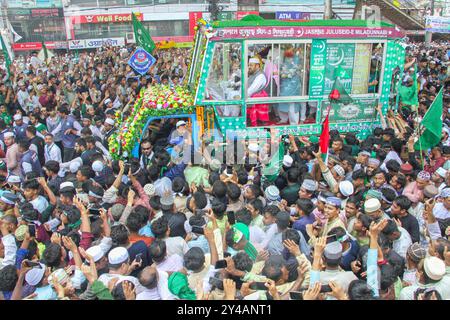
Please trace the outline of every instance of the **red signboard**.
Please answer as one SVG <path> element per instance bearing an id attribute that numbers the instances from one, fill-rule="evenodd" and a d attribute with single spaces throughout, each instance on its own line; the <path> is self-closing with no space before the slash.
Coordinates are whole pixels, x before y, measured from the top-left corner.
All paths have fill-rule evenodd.
<path id="1" fill-rule="evenodd" d="M 47 9 L 31 9 L 31 16 L 34 17 L 63 17 L 63 10 L 60 8 L 49 8 Z"/>
<path id="2" fill-rule="evenodd" d="M 394 28 L 374 28 L 352 27 L 319 27 L 313 26 L 301 27 L 294 26 L 290 27 L 257 27 L 227 28 L 219 29 L 216 36 L 210 40 L 216 40 L 234 38 L 317 38 L 392 38 L 403 37 L 404 35 Z"/>
<path id="3" fill-rule="evenodd" d="M 16 43 L 12 46 L 14 51 L 25 51 L 38 50 L 42 49 L 42 44 L 39 42 L 28 42 L 26 43 Z"/>
<path id="4" fill-rule="evenodd" d="M 16 51 L 34 51 L 34 50 L 38 51 L 42 49 L 42 44 L 39 42 L 26 42 L 24 43 L 16 43 L 12 45 L 13 50 Z M 69 44 L 65 41 L 48 41 L 50 42 L 45 42 L 47 49 L 67 49 L 68 45 Z"/>
<path id="5" fill-rule="evenodd" d="M 259 15 L 259 12 L 257 11 L 237 11 L 236 19 L 239 20 L 240 20 L 244 17 L 248 15 Z"/>
<path id="6" fill-rule="evenodd" d="M 195 34 L 195 30 L 194 29 L 197 23 L 197 21 L 203 17 L 202 14 L 204 13 L 200 12 L 189 12 L 189 35 L 192 36 Z"/>
<path id="7" fill-rule="evenodd" d="M 125 14 L 110 14 L 94 15 L 72 16 L 71 19 L 73 25 L 82 24 L 92 24 L 115 23 L 132 23 L 132 13 L 127 13 Z M 138 20 L 143 21 L 143 15 L 140 13 L 135 13 Z"/>

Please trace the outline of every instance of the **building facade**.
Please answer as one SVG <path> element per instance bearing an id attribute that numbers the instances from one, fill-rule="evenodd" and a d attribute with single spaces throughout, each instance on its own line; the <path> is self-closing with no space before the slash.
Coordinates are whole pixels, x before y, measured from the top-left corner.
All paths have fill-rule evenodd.
<path id="1" fill-rule="evenodd" d="M 149 31 L 155 41 L 170 41 L 186 43 L 191 42 L 193 38 L 195 22 L 200 17 L 210 18 L 208 0 L 3 0 L 2 21 L 7 17 L 7 22 L 22 39 L 13 44 L 14 51 L 40 50 L 42 40 L 50 49 L 88 49 L 102 46 L 105 42 L 111 45 L 121 45 L 134 41 L 132 22 L 132 13 L 136 13 L 139 19 Z M 239 19 L 248 14 L 258 14 L 267 19 L 295 20 L 302 19 L 323 19 L 324 0 L 218 0 L 218 18 L 223 20 L 228 19 Z M 333 0 L 333 9 L 343 19 L 351 19 L 354 7 L 354 0 Z"/>

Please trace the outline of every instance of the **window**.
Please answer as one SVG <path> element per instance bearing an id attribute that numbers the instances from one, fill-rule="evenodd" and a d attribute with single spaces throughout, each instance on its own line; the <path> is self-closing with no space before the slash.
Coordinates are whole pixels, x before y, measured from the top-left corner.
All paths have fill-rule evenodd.
<path id="1" fill-rule="evenodd" d="M 242 108 L 240 104 L 236 104 L 238 105 L 221 105 L 216 107 L 217 113 L 220 117 L 240 117 L 241 115 L 241 110 Z"/>
<path id="2" fill-rule="evenodd" d="M 384 45 L 381 43 L 339 43 L 329 42 L 327 48 L 324 96 L 329 94 L 337 77 L 339 77 L 340 81 L 348 93 L 355 95 L 374 94 L 379 92 L 379 86 L 380 76 L 382 72 L 382 66 L 384 50 Z"/>
<path id="3" fill-rule="evenodd" d="M 246 93 L 247 99 L 268 97 L 275 98 L 299 97 L 308 95 L 307 67 L 309 63 L 310 55 L 310 44 L 302 43 L 273 43 L 269 44 L 265 43 L 257 43 L 248 45 L 248 71 L 246 84 L 247 88 Z"/>
<path id="4" fill-rule="evenodd" d="M 241 96 L 241 43 L 228 43 L 216 42 L 214 45 L 214 50 L 212 60 L 209 69 L 208 77 L 206 83 L 205 100 L 221 101 L 240 100 Z"/>

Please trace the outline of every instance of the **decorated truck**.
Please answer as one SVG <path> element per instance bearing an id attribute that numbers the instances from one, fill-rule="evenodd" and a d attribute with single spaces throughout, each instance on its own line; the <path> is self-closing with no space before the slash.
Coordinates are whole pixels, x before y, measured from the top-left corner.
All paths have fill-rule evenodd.
<path id="1" fill-rule="evenodd" d="M 143 90 L 131 110 L 131 115 L 125 119 L 118 113 L 119 127 L 110 144 L 111 153 L 119 157 L 138 156 L 140 140 L 148 134 L 148 129 L 153 121 L 164 118 L 177 118 L 186 120 L 192 128 L 192 141 L 197 147 L 204 136 L 225 139 L 231 135 L 240 138 L 250 138 L 267 134 L 303 136 L 320 134 L 325 111 L 329 110 L 330 129 L 336 129 L 342 132 L 356 132 L 361 139 L 375 127 L 380 126 L 380 120 L 375 107 L 381 104 L 383 115 L 393 106 L 396 87 L 395 73 L 403 69 L 405 58 L 405 47 L 402 43 L 403 34 L 392 25 L 381 22 L 375 26 L 361 20 L 315 20 L 299 22 L 268 20 L 255 16 L 248 16 L 238 21 L 222 21 L 209 24 L 204 20 L 198 20 L 191 60 L 182 84 L 177 86 L 159 85 Z M 337 76 L 353 101 L 348 104 L 330 103 L 329 97 Z"/>

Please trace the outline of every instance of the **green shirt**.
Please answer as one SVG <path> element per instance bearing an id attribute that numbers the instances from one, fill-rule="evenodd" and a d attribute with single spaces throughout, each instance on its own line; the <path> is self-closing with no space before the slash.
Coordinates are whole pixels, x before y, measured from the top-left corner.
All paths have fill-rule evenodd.
<path id="1" fill-rule="evenodd" d="M 193 166 L 191 167 L 187 167 L 184 171 L 185 179 L 189 186 L 193 183 L 197 186 L 203 186 L 207 188 L 211 187 L 210 186 L 208 180 L 209 175 L 209 171 L 207 169 L 197 166 Z"/>
<path id="2" fill-rule="evenodd" d="M 228 221 L 228 219 L 226 215 L 225 215 L 221 218 L 223 219 L 217 219 L 216 218 L 217 224 L 221 232 L 222 233 L 224 233 L 226 228 L 226 224 Z M 210 221 L 207 226 L 208 228 L 212 228 L 212 222 Z"/>
<path id="3" fill-rule="evenodd" d="M 4 121 L 6 125 L 11 125 L 12 123 L 12 119 L 11 115 L 7 114 L 9 113 L 3 112 L 5 113 L 0 114 L 0 118 Z M 1 101 L 0 103 L 1 105 Z"/>
<path id="4" fill-rule="evenodd" d="M 36 130 L 40 133 L 42 134 L 45 131 L 47 131 L 47 127 L 43 124 L 41 123 L 39 123 L 35 125 Z"/>

